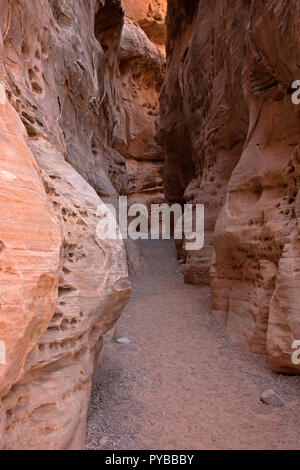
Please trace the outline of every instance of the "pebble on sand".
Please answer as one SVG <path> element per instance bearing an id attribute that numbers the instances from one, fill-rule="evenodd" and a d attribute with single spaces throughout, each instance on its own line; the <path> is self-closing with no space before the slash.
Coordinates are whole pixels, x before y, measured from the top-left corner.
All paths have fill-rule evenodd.
<path id="1" fill-rule="evenodd" d="M 117 338 L 115 342 L 119 344 L 131 344 L 131 340 L 127 338 Z"/>
<path id="2" fill-rule="evenodd" d="M 284 407 L 284 404 L 279 395 L 271 389 L 270 389 L 263 392 L 260 399 L 264 404 L 275 407 Z"/>
<path id="3" fill-rule="evenodd" d="M 105 436 L 103 436 L 100 440 L 100 445 L 103 446 L 107 445 L 109 441 L 109 438 Z"/>

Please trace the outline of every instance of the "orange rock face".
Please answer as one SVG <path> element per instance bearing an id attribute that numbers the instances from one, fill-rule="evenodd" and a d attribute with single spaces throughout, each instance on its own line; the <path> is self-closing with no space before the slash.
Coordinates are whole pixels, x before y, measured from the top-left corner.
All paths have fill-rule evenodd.
<path id="1" fill-rule="evenodd" d="M 162 148 L 156 143 L 155 138 L 158 128 L 159 106 L 159 96 L 165 72 L 165 55 L 163 46 L 165 41 L 165 20 L 166 3 L 161 1 L 145 2 L 134 2 L 127 0 L 121 2 L 125 9 L 125 21 L 122 33 L 118 61 L 118 90 L 119 106 L 118 125 L 115 126 L 113 147 L 126 159 L 126 166 L 129 177 L 128 195 L 129 193 L 129 203 L 139 202 L 149 205 L 162 202 L 164 198 L 162 186 L 163 155 Z"/>
<path id="2" fill-rule="evenodd" d="M 296 293 L 300 286 L 298 207 L 300 132 L 299 107 L 292 103 L 290 89 L 292 82 L 300 78 L 299 57 L 300 6 L 298 1 L 230 1 L 204 2 L 196 0 L 185 2 L 175 0 L 169 2 L 167 21 L 168 28 L 167 51 L 167 74 L 161 98 L 161 117 L 160 140 L 163 144 L 166 161 L 165 180 L 166 197 L 171 202 L 205 203 L 206 245 L 202 251 L 187 253 L 185 280 L 194 283 L 211 282 L 213 314 L 226 324 L 231 337 L 254 352 L 267 354 L 272 368 L 277 372 L 300 373 L 299 365 L 292 363 L 293 341 L 300 339 L 300 315 Z"/>
<path id="3" fill-rule="evenodd" d="M 7 396 L 12 386 L 24 377 L 28 355 L 51 320 L 56 305 L 62 234 L 53 210 L 47 198 L 37 167 L 35 160 L 26 143 L 26 132 L 17 114 L 9 103 L 4 90 L 4 86 L 0 84 L 2 98 L 0 104 L 0 130 L 1 152 L 0 189 L 1 220 L 0 224 L 1 242 L 0 261 L 1 265 L 0 274 L 1 281 L 0 286 L 0 339 L 5 343 L 6 364 L 0 364 L 0 397 Z M 5 413 L 0 419 L 2 426 L 1 441 L 7 423 Z"/>
<path id="4" fill-rule="evenodd" d="M 130 291 L 124 248 L 122 242 L 99 240 L 96 234 L 98 206 L 102 204 L 99 195 L 110 201 L 127 192 L 128 180 L 124 159 L 113 147 L 113 123 L 116 119 L 115 72 L 123 22 L 123 12 L 120 1 L 88 2 L 28 0 L 13 2 L 2 0 L 1 5 L 0 32 L 0 78 L 4 83 L 0 87 L 0 143 L 1 147 L 0 190 L 1 219 L 0 226 L 0 341 L 4 341 L 6 349 L 6 364 L 0 364 L 0 446 L 6 449 L 76 449 L 84 446 L 86 414 L 89 401 L 92 375 L 102 347 L 103 337 L 115 324 L 128 299 Z M 103 24 L 108 12 L 112 22 L 106 29 Z"/>
<path id="5" fill-rule="evenodd" d="M 163 49 L 165 48 L 166 30 L 165 19 L 167 4 L 167 0 L 152 0 L 148 1 L 140 0 L 123 0 L 122 4 L 124 7 L 127 18 L 133 21 L 142 28 L 152 42 L 153 42 L 159 47 Z"/>

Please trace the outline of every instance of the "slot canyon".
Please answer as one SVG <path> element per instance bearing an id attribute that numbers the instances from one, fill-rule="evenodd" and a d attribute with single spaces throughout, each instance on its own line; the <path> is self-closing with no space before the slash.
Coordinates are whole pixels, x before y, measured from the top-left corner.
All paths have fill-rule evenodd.
<path id="1" fill-rule="evenodd" d="M 0 449 L 6 450 L 253 449 L 300 449 L 300 352 L 300 300 L 298 296 L 300 288 L 300 104 L 294 104 L 292 83 L 300 79 L 300 0 L 0 0 L 0 347 L 5 346 L 5 360 L 0 361 Z M 99 208 L 108 205 L 118 208 L 120 195 L 128 197 L 128 204 L 143 204 L 150 213 L 152 205 L 204 205 L 204 247 L 200 250 L 188 250 L 186 240 L 98 238 Z M 265 390 L 272 391 L 279 405 L 260 399 Z"/>

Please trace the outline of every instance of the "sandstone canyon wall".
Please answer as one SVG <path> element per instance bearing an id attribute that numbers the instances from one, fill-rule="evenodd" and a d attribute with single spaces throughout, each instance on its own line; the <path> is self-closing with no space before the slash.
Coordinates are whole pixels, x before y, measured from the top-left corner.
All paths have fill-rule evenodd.
<path id="1" fill-rule="evenodd" d="M 167 73 L 161 97 L 161 120 L 159 138 L 163 145 L 166 162 L 164 173 L 165 193 L 169 202 L 187 202 L 205 204 L 205 226 L 206 242 L 203 251 L 186 253 L 185 281 L 197 284 L 211 282 L 213 315 L 226 324 L 230 336 L 239 343 L 258 353 L 266 353 L 274 371 L 300 374 L 300 368 L 291 362 L 293 340 L 300 340 L 300 306 L 297 294 L 300 287 L 299 187 L 300 165 L 300 108 L 292 103 L 290 89 L 292 82 L 300 78 L 300 5 L 298 0 L 169 0 L 167 16 Z"/>
<path id="2" fill-rule="evenodd" d="M 120 100 L 116 86 L 118 79 L 117 68 L 124 17 L 120 0 L 11 0 L 2 0 L 0 22 L 0 144 L 1 148 L 0 189 L 1 220 L 0 249 L 0 339 L 6 343 L 6 364 L 0 364 L 0 447 L 7 449 L 75 449 L 84 446 L 86 416 L 93 372 L 101 350 L 104 334 L 113 327 L 128 299 L 130 291 L 125 253 L 121 241 L 100 241 L 96 235 L 97 218 L 96 211 L 102 200 L 115 201 L 118 195 L 128 193 L 128 177 L 124 159 L 114 146 L 114 128 L 118 125 Z"/>
<path id="3" fill-rule="evenodd" d="M 161 146 L 156 142 L 155 137 L 158 129 L 159 111 L 159 97 L 164 77 L 165 67 L 165 56 L 164 47 L 166 35 L 165 21 L 166 7 L 166 0 L 139 1 L 123 0 L 122 4 L 125 11 L 125 21 L 121 39 L 117 73 L 119 100 L 119 111 L 118 122 L 115 128 L 113 146 L 126 160 L 126 167 L 129 178 L 128 192 L 129 204 L 136 203 L 144 203 L 149 208 L 151 204 L 164 202 L 162 173 L 163 169 L 163 154 Z"/>

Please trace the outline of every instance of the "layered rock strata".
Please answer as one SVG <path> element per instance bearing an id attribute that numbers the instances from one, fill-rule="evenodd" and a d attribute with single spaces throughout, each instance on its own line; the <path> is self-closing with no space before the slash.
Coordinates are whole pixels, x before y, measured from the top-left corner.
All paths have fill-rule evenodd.
<path id="1" fill-rule="evenodd" d="M 102 203 L 100 196 L 107 200 L 116 200 L 118 195 L 127 193 L 128 179 L 124 159 L 112 146 L 117 100 L 115 91 L 116 67 L 124 16 L 120 1 L 27 0 L 15 2 L 3 0 L 1 4 L 0 33 L 0 78 L 3 84 L 0 88 L 0 143 L 1 147 L 0 190 L 1 217 L 0 252 L 0 339 L 6 345 L 6 364 L 0 364 L 0 441 L 3 449 L 75 449 L 84 447 L 86 416 L 93 372 L 101 350 L 104 334 L 113 327 L 128 299 L 130 291 L 125 253 L 122 242 L 100 240 L 95 232 L 98 222 L 97 209 Z M 107 57 L 106 39 L 111 48 Z M 103 21 L 108 15 L 113 24 Z"/>
<path id="2" fill-rule="evenodd" d="M 151 2 L 123 0 L 122 4 L 125 10 L 125 21 L 121 39 L 118 61 L 118 67 L 119 113 L 118 124 L 115 128 L 113 146 L 126 160 L 126 167 L 129 178 L 128 194 L 130 203 L 145 203 L 149 209 L 151 204 L 164 202 L 162 172 L 163 174 L 163 154 L 161 146 L 156 142 L 155 138 L 158 128 L 159 106 L 159 96 L 165 72 L 165 55 L 164 51 L 165 35 L 165 22 L 166 2 L 156 0 Z"/>
<path id="3" fill-rule="evenodd" d="M 167 72 L 161 98 L 160 140 L 163 145 L 166 162 L 164 181 L 166 196 L 169 202 L 188 202 L 205 204 L 205 228 L 206 242 L 203 251 L 185 253 L 187 260 L 185 271 L 185 282 L 211 284 L 213 314 L 224 322 L 231 337 L 254 352 L 267 354 L 272 368 L 277 372 L 300 373 L 299 365 L 292 363 L 293 341 L 300 339 L 300 325 L 299 304 L 296 293 L 300 286 L 299 269 L 299 159 L 300 143 L 299 108 L 291 100 L 291 83 L 300 77 L 300 52 L 299 43 L 300 21 L 300 6 L 298 1 L 268 0 L 236 1 L 170 0 L 168 4 L 167 23 Z"/>

